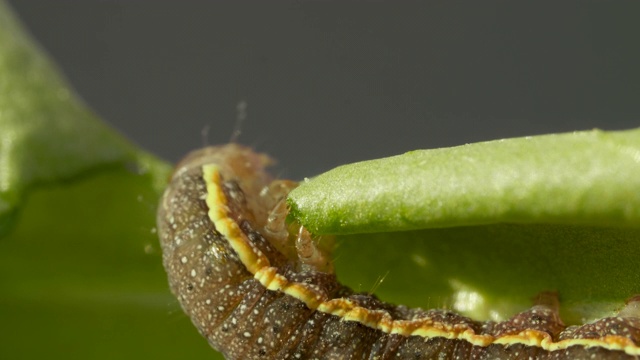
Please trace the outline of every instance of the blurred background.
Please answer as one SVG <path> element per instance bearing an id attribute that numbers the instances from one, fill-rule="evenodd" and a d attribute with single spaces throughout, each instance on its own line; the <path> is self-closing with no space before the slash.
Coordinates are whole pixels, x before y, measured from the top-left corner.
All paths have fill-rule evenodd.
<path id="1" fill-rule="evenodd" d="M 265 4 L 256 2 L 11 0 L 12 5 L 37 40 L 51 54 L 81 96 L 96 112 L 136 143 L 173 163 L 188 151 L 203 145 L 229 142 L 237 122 L 237 105 L 246 103 L 246 118 L 238 141 L 253 146 L 278 158 L 280 176 L 300 178 L 322 172 L 342 163 L 393 155 L 417 148 L 433 148 L 501 138 L 597 128 L 610 130 L 636 127 L 640 118 L 640 24 L 637 20 L 640 4 L 629 2 L 581 2 L 579 6 L 565 2 L 414 2 L 392 3 L 284 2 Z"/>

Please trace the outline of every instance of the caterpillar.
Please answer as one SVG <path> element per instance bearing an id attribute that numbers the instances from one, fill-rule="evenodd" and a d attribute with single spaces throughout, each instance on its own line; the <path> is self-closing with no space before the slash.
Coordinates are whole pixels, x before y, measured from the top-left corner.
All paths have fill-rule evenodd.
<path id="1" fill-rule="evenodd" d="M 292 181 L 274 180 L 265 172 L 271 161 L 269 157 L 237 144 L 230 144 L 195 150 L 179 163 L 160 203 L 157 221 L 165 268 L 171 289 L 185 312 L 208 342 L 228 359 L 569 359 L 640 359 L 640 296 L 631 298 L 617 315 L 579 326 L 565 326 L 559 316 L 557 296 L 543 292 L 532 307 L 503 322 L 476 321 L 447 310 L 423 310 L 388 304 L 369 294 L 355 292 L 338 282 L 331 263 L 331 238 L 316 239 L 303 227 L 287 219 L 286 194 L 297 185 Z"/>

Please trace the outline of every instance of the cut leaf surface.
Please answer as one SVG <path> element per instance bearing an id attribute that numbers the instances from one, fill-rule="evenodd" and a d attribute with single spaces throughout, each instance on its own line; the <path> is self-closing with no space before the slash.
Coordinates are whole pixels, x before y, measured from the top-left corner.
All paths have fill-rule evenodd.
<path id="1" fill-rule="evenodd" d="M 614 314 L 630 296 L 640 293 L 640 275 L 637 270 L 637 260 L 640 256 L 640 230 L 636 228 L 621 228 L 539 224 L 498 224 L 487 225 L 339 236 L 340 245 L 336 251 L 336 272 L 342 281 L 360 291 L 369 292 L 373 289 L 380 298 L 394 303 L 425 308 L 450 308 L 476 319 L 505 319 L 531 306 L 533 297 L 543 291 L 557 291 L 560 298 L 562 319 L 568 324 L 576 324 Z"/>

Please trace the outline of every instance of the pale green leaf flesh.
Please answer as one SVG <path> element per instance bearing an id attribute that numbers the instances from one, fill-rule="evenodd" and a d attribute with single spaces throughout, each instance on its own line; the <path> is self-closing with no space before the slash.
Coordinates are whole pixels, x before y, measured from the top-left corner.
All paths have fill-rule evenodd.
<path id="1" fill-rule="evenodd" d="M 535 295 L 543 291 L 557 291 L 561 301 L 561 316 L 566 323 L 574 324 L 614 314 L 631 295 L 640 293 L 640 275 L 637 270 L 640 253 L 638 246 L 640 233 L 637 229 L 627 228 L 545 225 L 502 224 L 496 225 L 430 229 L 402 232 L 348 235 L 340 238 L 340 245 L 336 251 L 337 273 L 342 281 L 362 291 L 369 291 L 374 288 L 377 295 L 387 301 L 426 308 L 451 308 L 478 319 L 503 319 L 530 306 Z M 377 280 L 382 277 L 384 281 L 378 285 Z"/>

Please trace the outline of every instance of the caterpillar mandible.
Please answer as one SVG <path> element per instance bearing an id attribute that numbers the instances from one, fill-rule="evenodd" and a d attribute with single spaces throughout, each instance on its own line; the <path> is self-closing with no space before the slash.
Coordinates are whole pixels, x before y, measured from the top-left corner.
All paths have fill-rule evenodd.
<path id="1" fill-rule="evenodd" d="M 296 183 L 272 179 L 264 169 L 272 162 L 269 157 L 237 144 L 195 150 L 179 163 L 159 206 L 158 225 L 164 260 L 171 290 L 202 335 L 228 359 L 555 359 L 640 359 L 640 297 L 632 298 L 618 315 L 580 326 L 565 327 L 559 316 L 556 296 L 542 293 L 534 306 L 504 322 L 479 322 L 446 310 L 422 310 L 388 304 L 369 294 L 357 293 L 339 283 L 331 265 L 329 238 L 319 243 L 300 225 L 285 222 L 287 211 L 284 199 Z"/>

